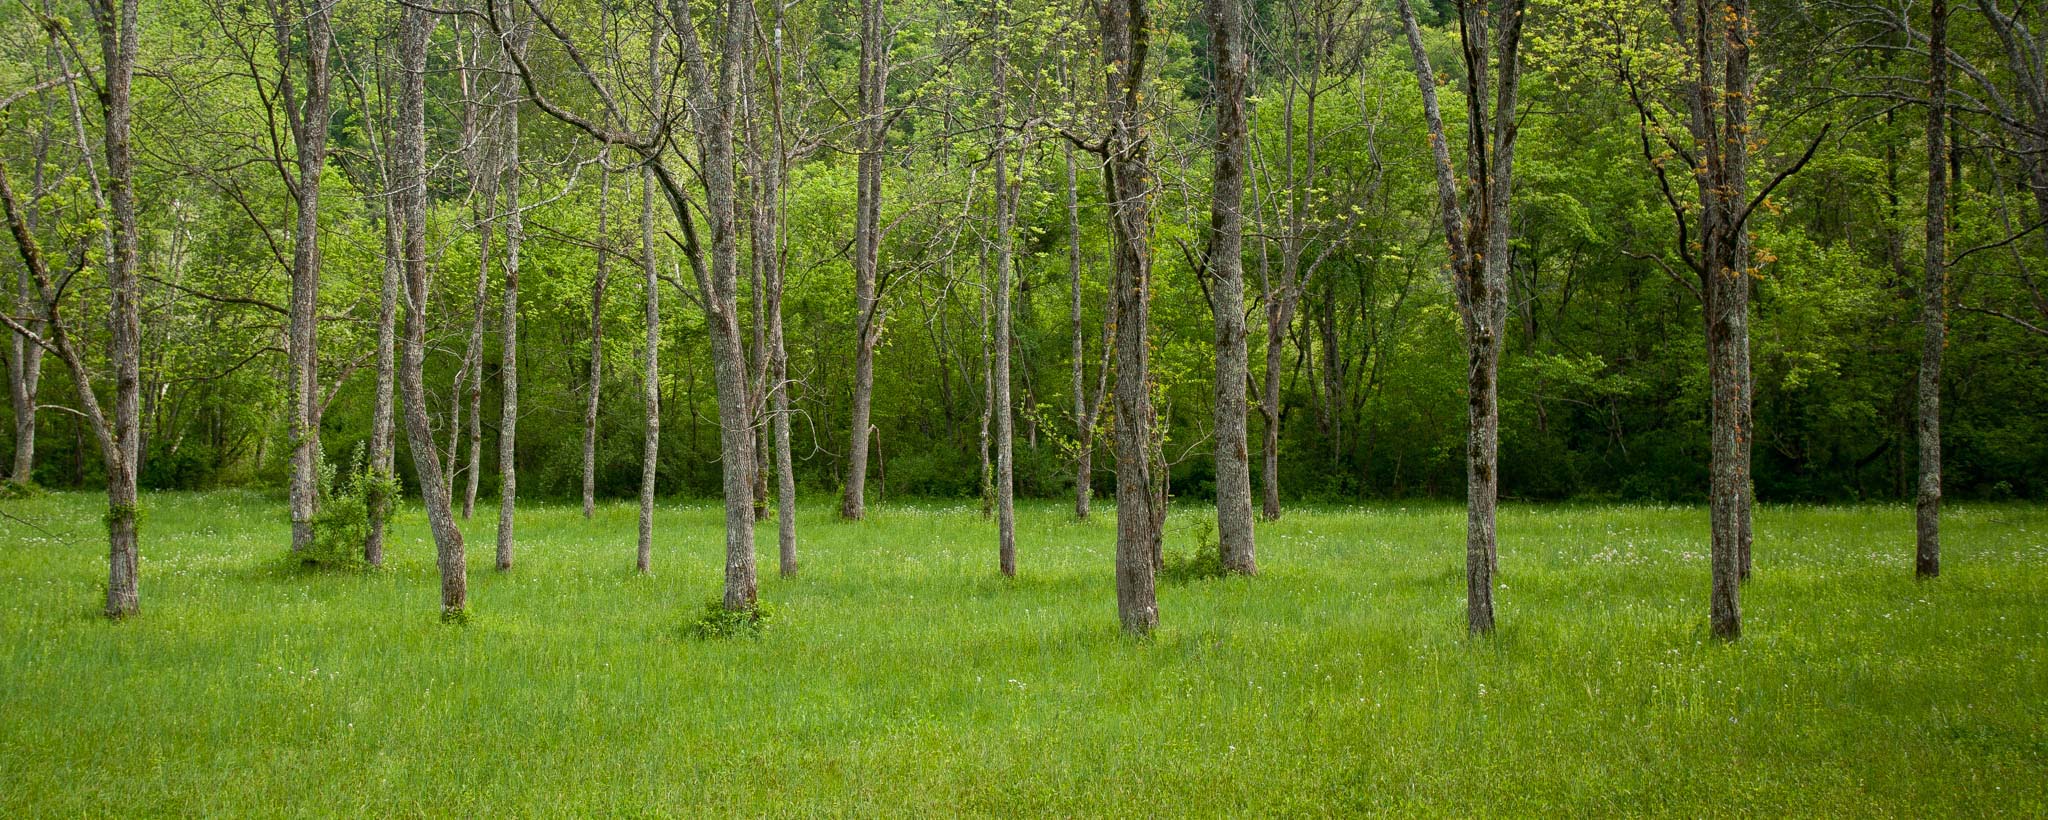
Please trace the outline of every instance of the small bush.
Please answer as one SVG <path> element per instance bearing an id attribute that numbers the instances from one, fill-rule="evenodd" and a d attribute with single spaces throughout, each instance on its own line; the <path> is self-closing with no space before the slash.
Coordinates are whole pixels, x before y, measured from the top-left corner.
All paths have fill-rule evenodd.
<path id="1" fill-rule="evenodd" d="M 1214 535 L 1214 523 L 1203 521 L 1195 531 L 1195 546 L 1191 553 L 1168 552 L 1164 555 L 1163 567 L 1159 575 L 1161 582 L 1168 584 L 1184 584 L 1195 581 L 1222 577 L 1226 574 Z"/>
<path id="2" fill-rule="evenodd" d="M 757 602 L 752 609 L 736 611 L 725 609 L 722 599 L 714 598 L 708 602 L 700 615 L 685 627 L 685 633 L 690 637 L 701 640 L 724 639 L 744 636 L 756 637 L 766 629 L 773 616 L 772 610 L 764 603 Z"/>
<path id="3" fill-rule="evenodd" d="M 298 556 L 304 564 L 329 569 L 352 571 L 366 568 L 362 550 L 368 535 L 370 505 L 381 498 L 388 498 L 396 494 L 395 482 L 390 477 L 371 471 L 359 445 L 348 470 L 338 476 L 325 462 L 321 466 L 321 485 L 327 489 L 313 521 L 314 542 Z"/>

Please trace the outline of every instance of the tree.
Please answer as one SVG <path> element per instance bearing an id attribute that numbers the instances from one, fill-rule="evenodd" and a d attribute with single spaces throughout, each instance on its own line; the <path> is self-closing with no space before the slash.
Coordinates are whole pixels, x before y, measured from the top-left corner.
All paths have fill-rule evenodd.
<path id="1" fill-rule="evenodd" d="M 891 34 L 884 21 L 882 0 L 860 0 L 861 25 L 859 69 L 859 121 L 856 127 L 856 149 L 859 153 L 854 246 L 856 344 L 847 477 L 840 510 L 843 519 L 860 520 L 865 513 L 865 486 L 870 438 L 875 348 L 879 343 L 886 312 L 879 273 L 879 252 L 883 229 L 881 222 L 881 182 L 888 127 L 885 111 Z"/>
<path id="2" fill-rule="evenodd" d="M 995 14 L 992 82 L 995 100 L 995 138 L 992 155 L 994 181 L 995 281 L 992 296 L 994 315 L 993 366 L 991 380 L 996 442 L 995 495 L 998 522 L 999 568 L 1004 577 L 1016 576 L 1014 488 L 1014 435 L 1011 391 L 1012 337 L 1012 310 L 1010 294 L 1012 288 L 1015 211 L 1021 182 L 1013 176 L 1009 158 L 1009 117 L 1006 12 L 1003 0 L 994 0 L 993 9 Z"/>
<path id="3" fill-rule="evenodd" d="M 1498 372 L 1505 320 L 1511 194 L 1520 74 L 1519 48 L 1523 21 L 1524 0 L 1503 0 L 1496 4 L 1462 0 L 1457 5 L 1465 74 L 1464 91 L 1469 146 L 1462 178 L 1452 166 L 1448 142 L 1435 91 L 1436 80 L 1411 6 L 1401 0 L 1400 12 L 1416 68 L 1435 162 L 1439 205 L 1468 358 L 1467 529 L 1467 626 L 1471 634 L 1482 635 L 1493 631 L 1492 574 L 1497 566 L 1496 509 L 1499 468 Z M 1464 203 L 1459 202 L 1458 181 L 1467 180 Z M 1489 112 L 1489 91 L 1497 95 Z"/>
<path id="4" fill-rule="evenodd" d="M 599 198 L 595 247 L 595 267 L 591 292 L 590 329 L 590 350 L 583 422 L 581 490 L 583 515 L 587 520 L 593 516 L 595 501 L 596 448 L 603 373 L 603 341 L 605 296 L 609 278 L 610 236 L 608 229 L 611 183 L 610 148 L 608 144 L 600 147 L 598 158 L 600 169 Z"/>
<path id="5" fill-rule="evenodd" d="M 392 141 L 399 218 L 402 223 L 402 249 L 405 280 L 405 329 L 402 354 L 396 367 L 398 387 L 403 399 L 406 431 L 436 551 L 441 580 L 442 620 L 459 623 L 466 619 L 467 586 L 464 538 L 453 520 L 450 485 L 446 482 L 433 434 L 423 381 L 427 323 L 425 88 L 428 45 L 438 18 L 423 7 L 407 5 L 401 13 L 399 55 L 400 88 L 397 109 L 397 129 Z"/>
<path id="6" fill-rule="evenodd" d="M 1107 0 L 1098 7 L 1101 53 L 1106 70 L 1105 107 L 1108 133 L 1098 148 L 1105 158 L 1105 185 L 1109 198 L 1114 275 L 1110 293 L 1117 313 L 1114 434 L 1117 466 L 1117 522 L 1116 573 L 1120 622 L 1127 635 L 1148 636 L 1158 623 L 1153 552 L 1158 536 L 1150 463 L 1153 416 L 1149 370 L 1149 292 L 1152 288 L 1149 207 L 1154 181 L 1149 159 L 1143 98 L 1150 39 L 1148 0 Z"/>
<path id="7" fill-rule="evenodd" d="M 1246 574 L 1256 573 L 1246 421 L 1249 372 L 1243 274 L 1243 193 L 1248 144 L 1246 107 L 1251 76 L 1250 57 L 1246 50 L 1243 14 L 1236 0 L 1207 0 L 1205 8 L 1211 39 L 1217 119 L 1212 180 L 1210 236 L 1204 271 L 1212 279 L 1210 307 L 1215 323 L 1216 370 L 1214 414 L 1218 541 L 1221 564 L 1227 571 Z"/>
<path id="8" fill-rule="evenodd" d="M 132 83 L 139 51 L 138 3 L 95 0 L 89 4 L 101 52 L 101 72 L 97 78 L 87 77 L 100 104 L 103 155 L 106 163 L 105 203 L 111 230 L 111 252 L 105 259 L 113 411 L 110 416 L 101 406 L 96 390 L 98 384 L 80 351 L 73 345 L 64 310 L 64 296 L 71 274 L 60 279 L 51 271 L 10 180 L 4 162 L 0 162 L 0 203 L 18 252 L 37 290 L 42 334 L 8 315 L 0 318 L 14 332 L 63 361 L 77 391 L 78 410 L 96 439 L 107 474 L 109 566 L 103 614 L 117 621 L 140 613 L 137 473 L 140 459 L 140 282 L 136 274 L 138 229 L 131 143 Z M 82 246 L 75 267 L 82 269 L 86 262 Z"/>
<path id="9" fill-rule="evenodd" d="M 1940 508 L 1942 492 L 1942 443 L 1940 421 L 1941 375 L 1946 334 L 1948 176 L 1947 171 L 1947 78 L 1949 63 L 1947 48 L 1947 0 L 1930 0 L 1927 136 L 1927 185 L 1925 215 L 1925 277 L 1922 289 L 1922 348 L 1917 388 L 1918 411 L 1917 438 L 1919 460 L 1916 509 L 1916 576 L 1925 579 L 1940 575 Z"/>
<path id="10" fill-rule="evenodd" d="M 521 254 L 525 222 L 521 210 L 520 134 L 516 74 L 510 70 L 509 58 L 500 70 L 500 98 L 505 104 L 502 154 L 505 207 L 505 252 L 502 263 L 503 275 L 500 378 L 502 398 L 498 447 L 500 482 L 500 511 L 497 532 L 496 568 L 502 571 L 512 568 L 516 541 L 515 520 L 517 485 L 517 426 L 519 411 L 518 354 Z M 526 30 L 508 15 L 503 25 L 500 48 L 504 55 L 523 48 Z M 476 486 L 473 472 L 471 486 Z"/>
<path id="11" fill-rule="evenodd" d="M 318 466 L 321 459 L 317 333 L 321 262 L 319 247 L 320 184 L 326 163 L 331 114 L 329 53 L 332 44 L 330 4 L 299 2 L 272 6 L 277 55 L 281 66 L 289 64 L 295 47 L 291 31 L 297 18 L 305 22 L 303 104 L 295 101 L 300 90 L 288 69 L 281 70 L 278 92 L 294 144 L 297 178 L 288 183 L 297 206 L 292 263 L 288 353 L 292 384 L 291 436 L 293 447 L 290 495 L 293 552 L 312 546 L 314 517 L 319 493 Z"/>

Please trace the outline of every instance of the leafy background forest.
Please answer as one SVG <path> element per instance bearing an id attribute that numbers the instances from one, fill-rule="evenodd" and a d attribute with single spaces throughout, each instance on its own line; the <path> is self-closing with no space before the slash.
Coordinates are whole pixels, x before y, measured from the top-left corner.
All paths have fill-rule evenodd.
<path id="1" fill-rule="evenodd" d="M 1334 0 L 1263 0 L 1250 9 L 1253 72 L 1245 254 L 1252 360 L 1254 465 L 1267 427 L 1277 428 L 1280 492 L 1289 500 L 1459 496 L 1464 485 L 1464 352 L 1449 284 L 1420 98 L 1392 5 Z M 918 1 L 889 5 L 870 496 L 978 496 L 985 488 L 993 190 L 990 53 L 998 36 L 1010 60 L 1018 200 L 1012 337 L 1018 495 L 1071 498 L 1079 438 L 1073 387 L 1095 396 L 1104 360 L 1109 231 L 1098 159 L 1061 136 L 1102 65 L 1068 5 L 1021 0 L 998 31 L 985 5 Z M 525 103 L 481 18 L 452 14 L 430 42 L 427 87 L 430 296 L 426 385 L 441 437 L 480 416 L 484 443 L 498 435 L 503 348 L 490 237 L 503 221 L 502 181 L 511 169 L 525 185 L 518 467 L 529 497 L 578 495 L 594 318 L 603 326 L 593 476 L 599 498 L 638 493 L 645 401 L 643 247 L 661 275 L 658 492 L 704 496 L 720 492 L 718 409 L 704 314 L 689 292 L 672 211 L 653 208 L 654 242 L 643 246 L 640 167 Z M 1663 161 L 1615 68 L 1624 54 L 1652 66 L 1660 52 L 1645 10 L 1601 0 L 1547 0 L 1530 5 L 1501 389 L 1501 489 L 1506 498 L 1701 499 L 1707 486 L 1707 361 L 1696 292 L 1673 274 L 1678 243 L 1652 166 Z M 1846 1 L 1758 6 L 1756 164 L 1779 169 L 1818 137 L 1811 161 L 1774 190 L 1754 223 L 1755 494 L 1770 501 L 1905 498 L 1914 494 L 1914 386 L 1919 350 L 1924 38 L 1905 5 Z M 280 44 L 261 4 L 164 1 L 143 14 L 134 106 L 142 304 L 143 487 L 284 486 L 291 452 L 284 311 L 291 294 L 292 148 L 278 89 L 304 38 Z M 2004 41 L 1983 15 L 1965 9 L 1950 24 L 1958 64 L 1952 164 L 1952 303 L 1943 399 L 1947 491 L 1952 497 L 2048 499 L 2048 320 L 2038 179 L 2043 131 L 2037 43 Z M 808 492 L 835 492 L 846 480 L 861 309 L 854 286 L 861 19 L 851 0 L 812 0 L 763 18 L 778 45 L 783 91 L 773 103 L 792 152 L 784 199 L 784 314 L 796 479 Z M 358 459 L 372 431 L 379 284 L 386 258 L 379 164 L 391 111 L 397 4 L 334 3 L 333 112 L 319 218 L 321 441 L 330 464 Z M 1210 65 L 1199 3 L 1155 3 L 1147 109 L 1158 176 L 1154 208 L 1153 373 L 1175 496 L 1211 494 L 1212 321 L 1195 261 L 1208 220 Z M 0 92 L 36 88 L 6 109 L 0 147 L 45 244 L 95 260 L 94 114 L 57 83 L 89 23 L 81 10 L 35 1 L 0 7 Z M 96 487 L 105 473 L 86 423 L 57 407 L 75 395 L 63 368 L 44 367 L 33 427 L 0 443 L 10 453 L 34 435 L 33 482 L 50 487 Z M 648 50 L 632 4 L 552 3 L 567 39 L 631 65 Z M 536 44 L 532 58 L 546 94 L 582 110 L 599 110 L 563 48 Z M 1461 70 L 1453 11 L 1419 7 L 1431 60 L 1447 79 Z M 97 284 L 80 284 L 72 323 L 90 338 L 105 331 Z M 452 449 L 491 494 L 496 447 Z M 10 254 L 8 278 L 23 277 L 17 316 L 32 314 L 27 276 Z M 8 362 L 19 385 L 25 346 L 16 338 Z M 510 170 L 499 130 L 520 132 Z M 756 290 L 742 290 L 742 313 L 758 318 Z M 1259 412 L 1277 385 L 1277 420 Z"/>

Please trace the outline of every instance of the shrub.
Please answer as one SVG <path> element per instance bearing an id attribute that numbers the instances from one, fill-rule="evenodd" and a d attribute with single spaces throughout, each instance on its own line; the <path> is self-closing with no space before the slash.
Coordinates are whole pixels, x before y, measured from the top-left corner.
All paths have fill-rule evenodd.
<path id="1" fill-rule="evenodd" d="M 690 637 L 701 640 L 724 639 L 744 636 L 756 637 L 766 629 L 773 616 L 772 610 L 764 603 L 758 602 L 751 609 L 735 611 L 726 609 L 721 599 L 715 598 L 708 601 L 701 614 L 685 627 L 685 633 Z"/>
<path id="2" fill-rule="evenodd" d="M 304 564 L 338 570 L 358 570 L 366 568 L 362 552 L 368 534 L 370 505 L 380 499 L 394 497 L 397 492 L 396 482 L 389 476 L 370 470 L 360 444 L 351 460 L 350 469 L 338 475 L 332 466 L 323 461 L 320 467 L 319 482 L 324 491 L 319 509 L 313 521 L 314 542 L 298 556 Z"/>
<path id="3" fill-rule="evenodd" d="M 1226 573 L 1215 538 L 1214 524 L 1204 520 L 1195 529 L 1195 545 L 1192 552 L 1185 554 L 1169 551 L 1164 554 L 1163 567 L 1159 575 L 1161 581 L 1166 584 L 1185 584 L 1193 581 L 1224 577 Z"/>

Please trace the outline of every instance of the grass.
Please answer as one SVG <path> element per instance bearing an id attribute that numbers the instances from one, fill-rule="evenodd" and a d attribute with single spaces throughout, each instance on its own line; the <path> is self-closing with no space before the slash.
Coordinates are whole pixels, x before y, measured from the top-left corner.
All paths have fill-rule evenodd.
<path id="1" fill-rule="evenodd" d="M 0 524 L 0 815 L 429 815 L 756 814 L 1357 815 L 2044 815 L 2048 799 L 2048 508 L 1968 504 L 1949 512 L 1942 580 L 1913 582 L 1909 507 L 1761 507 L 1755 580 L 1744 591 L 1746 639 L 1726 646 L 1706 638 L 1705 511 L 1673 506 L 1506 506 L 1497 636 L 1477 642 L 1462 635 L 1462 508 L 1435 504 L 1299 510 L 1259 529 L 1259 578 L 1192 581 L 1161 588 L 1162 631 L 1148 644 L 1116 636 L 1109 515 L 1077 525 L 1060 506 L 1029 504 L 1019 514 L 1020 578 L 995 573 L 994 530 L 968 504 L 879 505 L 865 524 L 835 522 L 822 502 L 801 510 L 802 577 L 775 577 L 772 525 L 762 525 L 762 592 L 776 616 L 761 636 L 702 642 L 683 632 L 720 583 L 719 511 L 711 502 L 662 506 L 653 577 L 632 574 L 635 507 L 606 504 L 589 523 L 570 505 L 525 507 L 518 569 L 492 571 L 489 514 L 469 523 L 473 623 L 440 625 L 430 544 L 418 509 L 400 516 L 387 569 L 373 574 L 308 574 L 284 568 L 285 508 L 275 496 L 222 492 L 145 498 L 142 617 L 118 624 L 94 616 L 105 574 L 100 498 L 70 493 L 7 502 Z M 1189 502 L 1170 520 L 1169 549 L 1191 550 L 1205 512 Z"/>

